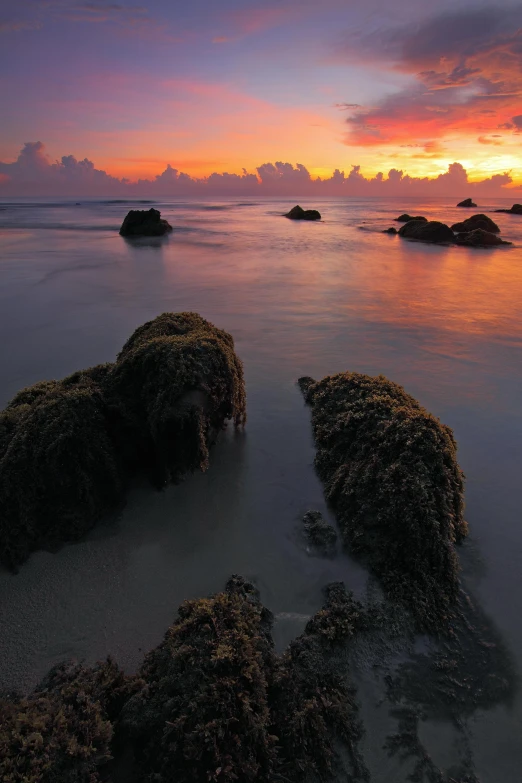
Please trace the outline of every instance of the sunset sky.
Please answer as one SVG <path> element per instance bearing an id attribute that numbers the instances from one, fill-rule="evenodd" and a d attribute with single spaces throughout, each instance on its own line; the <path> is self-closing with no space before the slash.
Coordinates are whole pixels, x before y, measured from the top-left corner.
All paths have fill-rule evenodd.
<path id="1" fill-rule="evenodd" d="M 43 142 L 47 163 L 69 156 L 89 160 L 115 178 L 154 178 L 170 166 L 200 179 L 214 172 L 253 172 L 264 163 L 280 161 L 304 164 L 312 176 L 329 177 L 335 168 L 347 171 L 357 164 L 367 178 L 397 168 L 415 177 L 437 177 L 457 160 L 474 181 L 510 171 L 514 186 L 522 184 L 522 5 L 499 0 L 494 4 L 413 0 L 218 0 L 110 2 L 76 2 L 65 0 L 0 0 L 0 162 L 13 164 L 25 142 Z M 0 177 L 7 183 L 8 167 Z"/>

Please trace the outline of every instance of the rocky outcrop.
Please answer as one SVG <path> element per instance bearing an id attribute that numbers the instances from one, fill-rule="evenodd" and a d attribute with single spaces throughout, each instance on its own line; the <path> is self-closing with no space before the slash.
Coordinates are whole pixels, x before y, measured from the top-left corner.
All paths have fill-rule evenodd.
<path id="1" fill-rule="evenodd" d="M 119 232 L 123 237 L 154 236 L 152 237 L 161 236 L 173 230 L 172 227 L 165 219 L 161 219 L 161 212 L 152 208 L 148 210 L 133 210 L 129 211 L 123 222 Z"/>
<path id="2" fill-rule="evenodd" d="M 447 225 L 437 221 L 425 221 L 413 220 L 403 225 L 399 230 L 399 236 L 406 238 L 432 243 L 452 243 L 454 240 L 454 235 L 452 230 Z"/>
<path id="3" fill-rule="evenodd" d="M 405 223 L 411 221 L 423 221 L 427 222 L 427 218 L 423 216 L 410 216 L 409 214 L 405 213 L 394 219 L 398 222 L 402 222 Z"/>
<path id="4" fill-rule="evenodd" d="M 321 214 L 316 210 L 303 210 L 298 204 L 287 213 L 283 215 L 288 218 L 294 220 L 321 220 Z"/>
<path id="5" fill-rule="evenodd" d="M 301 379 L 300 386 L 312 411 L 312 424 L 317 450 L 315 465 L 324 486 L 327 501 L 335 511 L 343 538 L 353 554 L 360 557 L 378 577 L 388 598 L 408 604 L 419 628 L 433 629 L 444 625 L 449 610 L 456 599 L 459 587 L 459 569 L 455 546 L 468 534 L 463 515 L 463 476 L 457 462 L 455 441 L 451 430 L 430 414 L 401 387 L 381 376 L 375 377 L 346 372 L 315 382 L 310 378 Z"/>
<path id="6" fill-rule="evenodd" d="M 457 207 L 472 208 L 477 207 L 477 206 L 470 197 L 466 199 L 457 204 Z"/>
<path id="7" fill-rule="evenodd" d="M 53 549 L 65 542 L 79 539 L 105 513 L 120 504 L 130 477 L 137 472 L 145 474 L 156 487 L 181 480 L 187 473 L 208 467 L 209 446 L 228 418 L 238 427 L 245 422 L 245 392 L 242 365 L 234 350 L 233 338 L 195 313 L 166 313 L 138 328 L 122 349 L 116 362 L 80 371 L 60 381 L 44 381 L 19 392 L 0 415 L 0 562 L 14 569 L 35 549 Z"/>
<path id="8" fill-rule="evenodd" d="M 303 516 L 304 529 L 307 539 L 311 547 L 323 556 L 331 557 L 335 552 L 337 540 L 337 534 L 334 528 L 328 523 L 324 519 L 321 513 L 317 511 L 309 511 Z"/>
<path id="9" fill-rule="evenodd" d="M 511 208 L 509 209 L 498 209 L 494 211 L 497 213 L 502 213 L 511 214 L 522 215 L 522 204 L 513 204 Z"/>
<path id="10" fill-rule="evenodd" d="M 488 232 L 496 233 L 500 233 L 500 229 L 494 221 L 485 214 L 476 214 L 465 220 L 457 223 L 451 226 L 452 231 L 457 232 L 466 232 L 473 231 L 476 229 L 481 229 Z"/>
<path id="11" fill-rule="evenodd" d="M 384 232 L 382 233 L 388 233 L 386 234 L 394 235 L 398 234 L 398 230 L 393 227 L 391 227 L 382 231 Z"/>
<path id="12" fill-rule="evenodd" d="M 479 228 L 472 231 L 460 233 L 456 235 L 455 240 L 456 244 L 464 246 L 475 247 L 489 247 L 501 245 L 511 245 L 512 243 L 501 239 L 500 237 L 493 233 Z"/>

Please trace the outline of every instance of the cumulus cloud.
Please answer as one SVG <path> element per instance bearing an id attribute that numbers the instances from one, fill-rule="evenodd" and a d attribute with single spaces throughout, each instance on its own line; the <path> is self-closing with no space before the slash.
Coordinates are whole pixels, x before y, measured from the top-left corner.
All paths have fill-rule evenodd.
<path id="1" fill-rule="evenodd" d="M 419 24 L 374 32 L 368 36 L 350 36 L 342 47 L 345 59 L 365 62 L 368 58 L 400 73 L 411 76 L 413 81 L 406 89 L 346 118 L 350 129 L 345 143 L 372 145 L 414 138 L 418 140 L 440 138 L 448 132 L 484 133 L 499 128 L 520 127 L 512 116 L 514 107 L 519 106 L 522 99 L 522 6 L 505 9 L 494 6 L 445 12 Z"/>
<path id="2" fill-rule="evenodd" d="M 98 168 L 89 159 L 78 160 L 72 155 L 65 155 L 58 161 L 52 161 L 41 142 L 29 142 L 24 145 L 16 161 L 9 163 L 0 163 L 0 196 L 51 196 L 96 197 L 114 195 L 133 197 L 151 196 L 180 197 L 193 195 L 218 197 L 230 195 L 269 196 L 355 196 L 432 195 L 461 196 L 471 195 L 508 196 L 516 191 L 507 188 L 513 181 L 510 173 L 495 175 L 480 182 L 470 182 L 463 166 L 457 162 L 450 164 L 447 171 L 433 178 L 411 176 L 401 170 L 392 168 L 386 175 L 382 172 L 373 177 L 365 177 L 359 165 L 353 165 L 348 173 L 337 168 L 328 178 L 313 178 L 305 165 L 279 161 L 261 164 L 253 174 L 244 169 L 241 174 L 216 172 L 207 177 L 195 178 L 168 164 L 163 172 L 152 179 L 140 179 L 136 182 L 114 177 Z"/>

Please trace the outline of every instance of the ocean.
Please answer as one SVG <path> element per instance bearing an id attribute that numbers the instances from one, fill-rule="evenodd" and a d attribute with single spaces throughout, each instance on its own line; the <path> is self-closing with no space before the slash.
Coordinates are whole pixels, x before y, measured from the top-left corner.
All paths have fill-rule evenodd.
<path id="1" fill-rule="evenodd" d="M 244 433 L 229 427 L 212 451 L 210 469 L 160 493 L 142 483 L 131 490 L 124 509 L 97 527 L 85 540 L 54 553 L 35 552 L 16 575 L 0 571 L 0 689 L 31 689 L 53 664 L 71 656 L 91 663 L 110 654 L 131 672 L 147 650 L 159 643 L 181 600 L 219 591 L 233 572 L 255 581 L 263 601 L 276 615 L 275 635 L 280 649 L 301 632 L 308 617 L 322 604 L 322 586 L 339 579 L 363 598 L 368 584 L 366 569 L 340 551 L 333 561 L 309 556 L 300 540 L 300 520 L 307 509 L 319 509 L 333 523 L 314 470 L 310 416 L 295 381 L 304 374 L 317 378 L 345 370 L 384 375 L 397 382 L 455 431 L 460 464 L 466 475 L 466 513 L 471 537 L 460 549 L 464 581 L 491 622 L 518 672 L 522 665 L 522 217 L 491 212 L 511 205 L 517 198 L 480 202 L 477 210 L 456 209 L 456 199 L 333 199 L 299 203 L 322 211 L 322 222 L 293 222 L 280 216 L 300 199 L 138 202 L 76 199 L 23 199 L 0 202 L 0 403 L 3 407 L 19 389 L 42 379 L 60 378 L 76 370 L 113 359 L 135 327 L 165 311 L 193 310 L 232 334 L 247 377 L 248 421 Z M 480 783 L 519 783 L 522 766 L 522 698 L 514 686 L 510 698 L 466 716 L 467 742 Z M 451 223 L 480 211 L 490 214 L 513 245 L 485 250 L 422 244 L 381 233 L 404 211 Z M 396 724 L 390 706 L 379 702 L 379 681 L 361 672 L 359 693 L 367 726 L 363 750 L 374 782 L 403 783 L 411 763 L 388 757 L 382 743 Z M 447 719 L 421 718 L 420 735 L 429 753 L 443 771 L 452 768 L 463 737 Z M 175 230 L 165 238 L 126 241 L 117 231 L 129 208 L 158 208 Z"/>

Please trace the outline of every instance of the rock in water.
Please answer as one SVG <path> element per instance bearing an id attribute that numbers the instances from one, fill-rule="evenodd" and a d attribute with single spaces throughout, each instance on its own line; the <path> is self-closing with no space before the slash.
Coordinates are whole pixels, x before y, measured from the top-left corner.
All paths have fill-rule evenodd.
<path id="1" fill-rule="evenodd" d="M 405 213 L 394 219 L 398 222 L 404 222 L 404 223 L 412 221 L 422 221 L 427 222 L 427 218 L 423 216 L 410 216 L 409 214 Z"/>
<path id="2" fill-rule="evenodd" d="M 337 538 L 337 534 L 334 528 L 325 521 L 321 513 L 317 511 L 309 511 L 303 516 L 304 530 L 309 542 L 316 550 L 325 556 L 331 556 L 335 553 Z"/>
<path id="3" fill-rule="evenodd" d="M 166 313 L 138 328 L 122 349 L 115 363 L 80 371 L 61 381 L 44 381 L 19 392 L 0 415 L 0 561 L 12 569 L 25 560 L 32 551 L 79 539 L 108 511 L 121 502 L 127 482 L 136 471 L 146 474 L 157 488 L 180 480 L 186 473 L 208 466 L 209 446 L 228 418 L 240 427 L 245 421 L 245 391 L 242 365 L 234 350 L 233 338 L 195 313 Z"/>
<path id="4" fill-rule="evenodd" d="M 450 429 L 429 413 L 401 387 L 382 376 L 374 377 L 346 372 L 315 382 L 308 378 L 299 383 L 312 410 L 312 422 L 317 450 L 315 462 L 319 477 L 324 481 L 326 498 L 335 511 L 343 537 L 355 555 L 359 555 L 379 578 L 388 597 L 407 603 L 421 628 L 430 629 L 442 626 L 459 589 L 458 560 L 454 545 L 466 536 L 467 526 L 463 518 L 463 475 L 457 463 L 456 444 Z"/>
<path id="5" fill-rule="evenodd" d="M 172 231 L 172 227 L 165 219 L 161 219 L 161 212 L 152 208 L 148 210 L 133 210 L 129 211 L 123 222 L 119 232 L 123 236 L 161 236 L 168 232 Z"/>
<path id="6" fill-rule="evenodd" d="M 394 235 L 398 234 L 398 230 L 393 227 L 390 227 L 390 228 L 383 230 L 383 233 Z"/>
<path id="7" fill-rule="evenodd" d="M 321 220 L 321 214 L 316 210 L 303 210 L 298 204 L 287 213 L 282 216 L 295 220 Z"/>
<path id="8" fill-rule="evenodd" d="M 497 213 L 502 213 L 511 214 L 522 215 L 522 204 L 513 204 L 511 208 L 509 209 L 500 209 L 494 211 Z"/>
<path id="9" fill-rule="evenodd" d="M 478 206 L 472 201 L 471 197 L 466 199 L 457 204 L 457 207 L 472 208 Z"/>
<path id="10" fill-rule="evenodd" d="M 477 214 L 461 222 L 455 224 L 451 226 L 452 231 L 457 232 L 464 232 L 473 231 L 476 229 L 481 229 L 488 232 L 496 233 L 500 233 L 500 229 L 494 221 L 485 214 Z"/>
<path id="11" fill-rule="evenodd" d="M 455 240 L 456 244 L 465 246 L 476 247 L 488 247 L 500 245 L 511 245 L 511 242 L 505 241 L 493 233 L 479 228 L 472 231 L 460 233 L 456 235 Z"/>
<path id="12" fill-rule="evenodd" d="M 447 225 L 437 221 L 420 221 L 415 219 L 402 226 L 399 230 L 399 236 L 412 239 L 433 243 L 452 243 L 454 240 L 454 235 L 451 229 Z"/>

